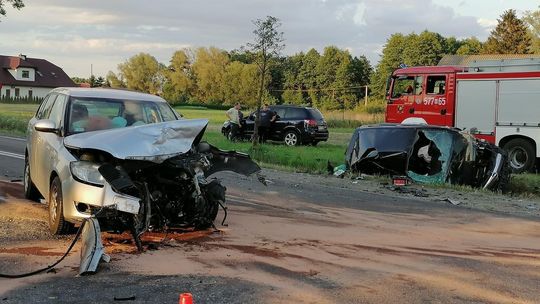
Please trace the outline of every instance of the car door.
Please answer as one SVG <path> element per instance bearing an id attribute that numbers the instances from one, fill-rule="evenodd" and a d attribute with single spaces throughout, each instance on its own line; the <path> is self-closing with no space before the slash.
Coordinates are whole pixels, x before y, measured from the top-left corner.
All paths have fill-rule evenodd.
<path id="1" fill-rule="evenodd" d="M 275 122 L 271 124 L 270 133 L 270 134 L 269 138 L 273 140 L 282 140 L 282 139 L 284 135 L 284 130 L 287 125 L 286 114 L 286 109 L 282 107 L 270 107 L 270 110 L 274 111 L 277 115 L 277 118 Z"/>
<path id="2" fill-rule="evenodd" d="M 35 123 L 48 117 L 56 98 L 56 94 L 49 94 L 45 98 L 37 112 L 35 117 L 30 120 L 28 131 L 28 147 L 30 170 L 30 175 L 34 184 L 40 192 L 45 196 L 48 191 L 48 186 L 44 189 L 41 181 L 44 173 L 41 170 L 41 161 L 40 156 L 43 150 L 42 148 L 43 144 L 43 132 L 39 132 L 34 129 Z"/>
<path id="3" fill-rule="evenodd" d="M 256 111 L 255 111 L 253 112 L 252 112 L 246 117 L 245 118 L 241 131 L 245 139 L 246 138 L 251 138 L 253 134 L 254 130 L 255 122 L 255 117 Z"/>
<path id="4" fill-rule="evenodd" d="M 38 189 L 43 189 L 41 193 L 47 197 L 51 172 L 55 169 L 58 162 L 58 152 L 62 146 L 63 142 L 63 132 L 61 131 L 57 133 L 43 132 L 39 132 L 40 144 L 34 147 L 36 166 L 35 166 L 40 174 L 35 182 Z M 43 119 L 48 119 L 54 122 L 59 130 L 63 130 L 64 115 L 65 113 L 66 95 L 59 94 L 54 97 L 54 101 L 50 110 Z"/>

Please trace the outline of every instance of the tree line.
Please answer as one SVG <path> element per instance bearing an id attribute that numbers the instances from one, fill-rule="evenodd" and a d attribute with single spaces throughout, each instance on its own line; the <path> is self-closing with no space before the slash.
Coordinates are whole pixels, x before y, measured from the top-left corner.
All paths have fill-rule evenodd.
<path id="1" fill-rule="evenodd" d="M 147 53 L 137 54 L 118 66 L 118 73 L 109 72 L 105 79 L 113 87 L 122 87 L 161 95 L 172 103 L 193 102 L 207 104 L 233 104 L 238 101 L 252 107 L 256 104 L 259 84 L 259 71 L 252 52 L 244 50 L 235 50 L 230 52 L 214 47 L 203 47 L 195 49 L 184 49 L 176 51 L 167 65 L 158 62 L 156 58 Z M 264 76 L 267 89 L 263 97 L 265 102 L 278 103 L 307 104 L 323 108 L 333 108 L 345 105 L 349 108 L 355 106 L 364 95 L 365 90 L 360 87 L 369 84 L 372 67 L 365 56 L 355 57 L 345 50 L 332 46 L 327 46 L 322 54 L 314 49 L 289 56 L 278 56 L 270 59 Z"/>
<path id="2" fill-rule="evenodd" d="M 361 103 L 368 85 L 370 95 L 379 98 L 383 97 L 388 76 L 402 64 L 414 66 L 436 65 L 444 55 L 505 54 L 540 54 L 540 10 L 526 12 L 520 20 L 514 10 L 505 11 L 487 40 L 483 42 L 475 37 L 457 39 L 426 30 L 420 33 L 395 33 L 388 38 L 383 48 L 380 60 L 374 70 L 366 56 L 352 56 L 348 50 L 329 45 L 320 52 L 315 49 L 286 56 L 274 56 L 269 59 L 264 75 L 264 101 L 270 103 L 284 103 L 312 105 L 324 109 L 350 109 Z M 110 71 L 105 78 L 94 78 L 92 82 L 113 87 L 121 87 L 160 95 L 172 103 L 188 103 L 229 105 L 240 102 L 249 107 L 257 105 L 261 77 L 255 54 L 252 50 L 244 48 L 228 51 L 213 47 L 202 47 L 194 49 L 182 49 L 175 52 L 168 63 L 164 65 L 149 53 L 140 53 L 119 64 L 117 73 Z"/>

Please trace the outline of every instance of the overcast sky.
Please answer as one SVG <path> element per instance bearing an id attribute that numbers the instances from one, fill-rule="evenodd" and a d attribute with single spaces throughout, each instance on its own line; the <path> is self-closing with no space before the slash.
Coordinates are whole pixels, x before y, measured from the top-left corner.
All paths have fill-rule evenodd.
<path id="1" fill-rule="evenodd" d="M 155 56 L 160 62 L 168 64 L 172 53 L 176 50 L 187 47 L 214 46 L 228 50 L 236 49 L 253 39 L 253 20 L 271 15 L 281 19 L 286 44 L 285 55 L 316 48 L 321 51 L 327 44 L 349 49 L 353 55 L 366 55 L 374 66 L 379 59 L 382 47 L 390 34 L 398 32 L 407 33 L 428 30 L 459 38 L 475 36 L 484 41 L 497 23 L 497 19 L 506 10 L 512 8 L 517 10 L 520 17 L 525 10 L 537 10 L 540 3 L 534 0 L 166 0 L 154 1 L 132 0 L 86 1 L 66 0 L 24 0 L 26 7 L 19 11 L 8 8 L 8 16 L 0 19 L 0 54 L 5 55 L 25 54 L 30 57 L 44 58 L 60 66 L 71 76 L 89 77 L 92 64 L 94 75 L 103 76 L 110 70 L 116 71 L 117 64 L 140 52 L 147 52 Z"/>

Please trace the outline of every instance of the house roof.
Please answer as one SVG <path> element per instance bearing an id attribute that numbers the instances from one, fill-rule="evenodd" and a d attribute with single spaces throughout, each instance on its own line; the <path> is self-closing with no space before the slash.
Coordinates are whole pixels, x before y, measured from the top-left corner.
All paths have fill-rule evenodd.
<path id="1" fill-rule="evenodd" d="M 77 86 L 61 68 L 46 60 L 45 59 L 31 58 L 19 56 L 6 56 L 0 55 L 0 85 L 28 86 L 37 87 L 47 87 L 51 88 L 60 87 L 73 87 Z M 22 67 L 35 69 L 35 81 L 23 81 L 17 80 L 9 73 L 8 69 L 13 69 L 22 68 Z"/>
<path id="2" fill-rule="evenodd" d="M 484 54 L 480 55 L 446 55 L 439 61 L 438 66 L 446 66 L 450 65 L 457 66 L 469 66 L 476 61 L 497 60 L 519 59 L 540 58 L 540 55 L 536 54 Z"/>

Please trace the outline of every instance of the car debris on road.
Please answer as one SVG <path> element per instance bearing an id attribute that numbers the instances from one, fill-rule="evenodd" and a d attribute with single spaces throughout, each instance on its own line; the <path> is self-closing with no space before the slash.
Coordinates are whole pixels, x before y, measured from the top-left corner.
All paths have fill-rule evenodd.
<path id="1" fill-rule="evenodd" d="M 413 125 L 379 124 L 381 125 L 364 126 L 356 129 L 352 137 L 346 152 L 346 159 L 347 169 L 356 173 L 379 174 L 386 174 L 394 176 L 406 176 L 415 182 L 429 184 L 441 184 L 445 183 L 467 185 L 498 191 L 504 191 L 508 185 L 510 177 L 510 169 L 505 152 L 493 144 L 477 139 L 471 135 L 452 128 L 426 125 Z"/>

